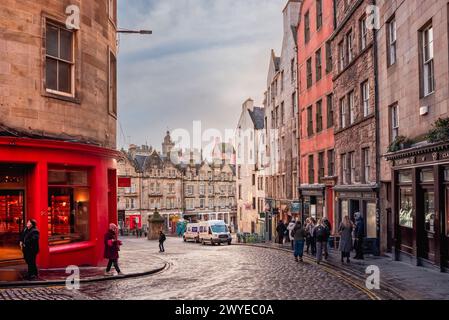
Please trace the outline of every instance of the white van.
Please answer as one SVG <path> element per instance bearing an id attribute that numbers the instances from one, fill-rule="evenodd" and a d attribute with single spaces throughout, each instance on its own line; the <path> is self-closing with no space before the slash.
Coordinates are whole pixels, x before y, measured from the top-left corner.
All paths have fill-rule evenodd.
<path id="1" fill-rule="evenodd" d="M 231 246 L 232 238 L 231 234 L 229 231 L 228 227 L 223 220 L 212 220 L 210 221 L 199 222 L 199 241 L 204 245 L 207 243 L 213 244 L 211 245 L 226 243 Z"/>
<path id="2" fill-rule="evenodd" d="M 199 243 L 199 227 L 200 227 L 199 223 L 188 223 L 186 227 L 186 230 L 183 236 L 184 242 L 190 241 L 194 241 L 195 243 Z"/>

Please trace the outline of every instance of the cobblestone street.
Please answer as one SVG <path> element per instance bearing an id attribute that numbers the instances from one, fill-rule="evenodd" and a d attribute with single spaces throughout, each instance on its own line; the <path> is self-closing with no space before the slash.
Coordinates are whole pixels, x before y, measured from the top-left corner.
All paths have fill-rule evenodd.
<path id="1" fill-rule="evenodd" d="M 324 268 L 313 263 L 296 263 L 289 253 L 270 249 L 235 245 L 227 246 L 202 246 L 198 244 L 182 242 L 180 238 L 169 238 L 166 244 L 166 253 L 159 255 L 157 242 L 149 242 L 144 239 L 128 239 L 125 240 L 125 247 L 130 246 L 134 252 L 145 252 L 145 257 L 161 258 L 170 263 L 170 267 L 163 272 L 147 277 L 81 284 L 80 291 L 69 291 L 62 287 L 57 287 L 26 289 L 0 289 L 0 299 L 118 299 L 122 300 L 133 299 L 141 300 L 202 299 L 246 299 L 250 300 L 261 299 L 326 300 L 333 299 L 366 300 L 372 298 L 367 291 L 348 282 L 343 277 L 327 272 Z M 147 264 L 146 259 L 135 263 Z M 153 251 L 154 255 L 147 254 Z"/>

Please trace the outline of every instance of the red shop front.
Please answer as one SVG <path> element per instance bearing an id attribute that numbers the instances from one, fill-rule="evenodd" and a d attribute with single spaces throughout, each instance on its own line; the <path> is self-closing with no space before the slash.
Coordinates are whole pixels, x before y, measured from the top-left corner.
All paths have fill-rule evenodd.
<path id="1" fill-rule="evenodd" d="M 21 253 L 18 247 L 18 236 L 28 219 L 36 219 L 40 233 L 40 252 L 38 256 L 38 266 L 44 268 L 65 267 L 69 265 L 88 266 L 103 265 L 103 237 L 108 228 L 109 223 L 117 223 L 117 197 L 116 158 L 120 155 L 117 151 L 89 145 L 58 141 L 18 138 L 0 137 L 0 262 L 21 262 Z"/>

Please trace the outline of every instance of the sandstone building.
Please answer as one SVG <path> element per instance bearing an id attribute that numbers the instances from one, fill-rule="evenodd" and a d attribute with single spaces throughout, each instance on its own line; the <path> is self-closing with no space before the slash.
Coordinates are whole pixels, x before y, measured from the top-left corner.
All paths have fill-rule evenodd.
<path id="1" fill-rule="evenodd" d="M 116 93 L 117 17 L 116 1 L 48 0 L 29 1 L 9 0 L 0 2 L 0 226 L 0 262 L 20 259 L 22 255 L 17 244 L 18 234 L 28 219 L 36 219 L 41 233 L 38 263 L 39 267 L 65 267 L 69 265 L 97 265 L 103 262 L 103 243 L 98 241 L 106 231 L 110 222 L 117 222 L 116 213 L 116 137 L 117 105 Z M 79 19 L 70 19 L 78 11 L 72 8 L 79 9 Z"/>

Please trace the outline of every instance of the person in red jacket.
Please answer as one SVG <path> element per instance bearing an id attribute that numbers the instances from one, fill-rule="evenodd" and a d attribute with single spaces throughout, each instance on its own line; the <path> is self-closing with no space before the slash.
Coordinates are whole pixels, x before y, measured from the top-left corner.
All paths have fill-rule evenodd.
<path id="1" fill-rule="evenodd" d="M 110 276 L 114 274 L 111 271 L 112 266 L 113 264 L 115 269 L 119 275 L 123 275 L 118 265 L 119 253 L 122 242 L 118 239 L 117 232 L 118 228 L 115 224 L 111 223 L 108 232 L 105 234 L 104 239 L 105 250 L 104 255 L 105 259 L 108 259 L 108 263 L 105 275 Z"/>

